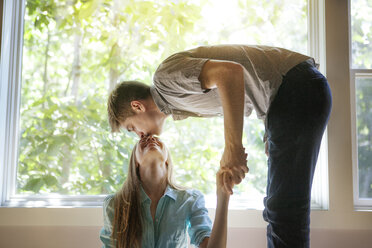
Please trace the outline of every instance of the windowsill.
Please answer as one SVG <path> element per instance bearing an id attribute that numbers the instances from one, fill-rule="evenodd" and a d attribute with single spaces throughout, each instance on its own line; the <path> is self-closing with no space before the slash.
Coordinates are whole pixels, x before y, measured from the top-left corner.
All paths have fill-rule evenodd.
<path id="1" fill-rule="evenodd" d="M 77 208 L 69 207 L 59 208 L 61 207 L 47 208 L 26 208 L 0 207 L 0 226 L 103 226 L 102 207 L 83 207 Z M 346 209 L 340 209 L 338 210 L 312 210 L 311 215 L 311 228 L 347 229 L 357 229 L 372 230 L 372 215 L 371 211 L 355 211 L 351 208 L 348 212 Z M 228 218 L 228 228 L 265 228 L 267 224 L 263 219 L 262 214 L 262 210 L 230 210 Z M 209 214 L 212 220 L 214 219 L 215 209 L 209 209 Z"/>
<path id="2" fill-rule="evenodd" d="M 7 201 L 2 204 L 2 207 L 11 208 L 90 208 L 101 207 L 106 195 L 91 195 L 76 196 L 60 195 L 43 195 L 27 196 L 17 195 L 11 198 L 11 200 Z M 232 210 L 256 210 L 261 211 L 264 209 L 263 200 L 263 196 L 249 197 L 245 197 L 241 195 L 234 195 L 230 198 L 229 209 Z M 204 195 L 205 199 L 205 206 L 209 209 L 214 209 L 216 205 L 217 200 L 216 195 L 212 194 Z M 328 210 L 319 203 L 313 202 L 312 201 L 311 206 L 311 210 Z"/>

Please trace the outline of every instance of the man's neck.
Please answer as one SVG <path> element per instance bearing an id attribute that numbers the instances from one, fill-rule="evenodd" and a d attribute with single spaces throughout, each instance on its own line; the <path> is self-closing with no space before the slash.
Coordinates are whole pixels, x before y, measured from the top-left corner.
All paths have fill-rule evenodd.
<path id="1" fill-rule="evenodd" d="M 148 110 L 152 111 L 157 114 L 160 118 L 164 119 L 170 115 L 168 114 L 166 114 L 162 112 L 156 104 L 153 98 L 151 97 L 150 97 L 146 99 L 146 103 L 147 107 Z"/>

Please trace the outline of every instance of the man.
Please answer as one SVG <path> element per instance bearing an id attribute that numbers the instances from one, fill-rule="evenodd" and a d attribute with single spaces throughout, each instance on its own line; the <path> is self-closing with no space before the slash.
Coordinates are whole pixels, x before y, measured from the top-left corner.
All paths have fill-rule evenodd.
<path id="1" fill-rule="evenodd" d="M 150 87 L 137 82 L 124 82 L 118 85 L 109 98 L 108 109 L 111 127 L 115 131 L 122 127 L 139 135 L 160 134 L 165 118 L 170 115 L 177 121 L 191 116 L 204 117 L 224 115 L 224 125 L 225 147 L 221 162 L 221 169 L 225 170 L 224 183 L 226 190 L 231 193 L 233 185 L 241 182 L 248 170 L 246 166 L 246 156 L 242 143 L 243 116 L 249 116 L 254 108 L 259 119 L 264 119 L 266 131 L 264 140 L 268 156 L 268 172 L 267 195 L 264 200 L 265 208 L 263 215 L 268 224 L 267 231 L 268 247 L 309 247 L 310 202 L 312 181 L 322 136 L 330 115 L 331 105 L 331 93 L 326 78 L 316 69 L 314 60 L 310 57 L 281 48 L 262 46 L 229 45 L 202 47 L 174 54 L 161 63 L 154 76 L 154 86 Z"/>

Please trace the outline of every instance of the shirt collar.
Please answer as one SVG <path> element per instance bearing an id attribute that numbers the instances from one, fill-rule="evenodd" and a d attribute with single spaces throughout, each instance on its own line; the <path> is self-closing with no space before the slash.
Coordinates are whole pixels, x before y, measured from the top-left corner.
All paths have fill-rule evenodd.
<path id="1" fill-rule="evenodd" d="M 177 191 L 168 185 L 167 186 L 165 192 L 163 196 L 166 196 L 174 200 L 175 202 L 177 199 Z M 140 198 L 141 204 L 148 200 L 149 202 L 150 200 L 150 199 L 144 190 L 141 183 L 140 188 Z"/>
<path id="2" fill-rule="evenodd" d="M 150 88 L 150 92 L 155 103 L 162 113 L 163 112 L 165 114 L 171 114 L 171 111 L 167 105 L 167 102 L 165 100 L 154 86 L 151 86 Z"/>
<path id="3" fill-rule="evenodd" d="M 190 116 L 199 116 L 190 112 L 178 110 L 174 110 L 166 100 L 158 91 L 158 90 L 155 86 L 151 86 L 150 88 L 150 92 L 154 101 L 156 105 L 159 109 L 162 112 L 167 115 L 172 115 L 173 120 L 182 120 L 187 118 Z"/>
<path id="4" fill-rule="evenodd" d="M 168 185 L 164 194 L 166 196 L 174 200 L 175 202 L 177 199 L 177 193 L 176 189 L 173 188 Z"/>

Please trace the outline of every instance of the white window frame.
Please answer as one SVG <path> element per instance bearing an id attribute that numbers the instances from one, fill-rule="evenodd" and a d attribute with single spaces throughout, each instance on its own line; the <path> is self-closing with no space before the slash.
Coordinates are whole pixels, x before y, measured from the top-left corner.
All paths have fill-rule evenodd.
<path id="1" fill-rule="evenodd" d="M 350 94 L 351 115 L 352 147 L 352 156 L 353 186 L 353 190 L 354 208 L 357 210 L 371 210 L 372 206 L 372 198 L 359 198 L 359 179 L 358 156 L 358 141 L 357 124 L 356 101 L 356 78 L 372 78 L 372 69 L 354 69 L 350 69 Z M 351 30 L 350 33 L 350 52 L 352 43 L 351 38 Z M 350 53 L 350 68 L 351 68 L 352 64 L 352 58 Z"/>
<path id="2" fill-rule="evenodd" d="M 325 0 L 308 0 L 308 48 L 309 54 L 320 64 L 319 69 L 326 77 L 326 51 L 325 28 Z M 329 186 L 328 163 L 328 130 L 326 127 L 322 140 L 314 177 L 314 180 L 312 190 L 312 199 L 316 202 L 310 206 L 312 210 L 329 210 Z"/>
<path id="3" fill-rule="evenodd" d="M 18 141 L 18 134 L 17 129 L 19 121 L 20 84 L 21 74 L 21 69 L 19 61 L 22 57 L 22 41 L 23 19 L 17 18 L 24 15 L 24 4 L 23 0 L 19 1 L 13 1 L 5 0 L 3 3 L 3 19 L 1 49 L 1 62 L 0 75 L 1 79 L 0 92 L 0 122 L 0 164 L 0 195 L 1 205 L 6 205 L 10 196 L 14 191 L 15 180 L 17 151 Z"/>
<path id="4" fill-rule="evenodd" d="M 372 69 L 353 69 L 352 60 L 352 27 L 351 20 L 352 22 L 351 9 L 351 0 L 348 7 L 349 21 L 349 56 L 350 78 L 350 96 L 351 118 L 351 123 L 352 145 L 352 163 L 353 185 L 353 190 L 354 210 L 372 210 L 372 198 L 359 198 L 359 180 L 358 157 L 358 137 L 356 121 L 357 121 L 356 104 L 356 78 L 372 78 Z"/>
<path id="5" fill-rule="evenodd" d="M 4 0 L 3 15 L 3 27 L 1 49 L 1 68 L 0 103 L 0 116 L 5 117 L 0 119 L 0 206 L 11 207 L 92 207 L 101 206 L 105 195 L 91 196 L 63 196 L 56 194 L 51 194 L 46 196 L 34 195 L 16 195 L 16 172 L 18 157 L 19 125 L 20 113 L 19 112 L 21 88 L 21 67 L 23 43 L 23 21 L 25 9 L 25 0 Z M 315 58 L 320 64 L 320 71 L 325 72 L 325 16 L 325 4 L 324 0 L 308 0 L 308 50 L 311 56 Z M 316 203 L 312 205 L 312 209 L 328 209 L 329 205 L 327 139 L 327 130 L 322 141 L 321 149 L 315 174 L 318 179 L 313 188 L 313 199 Z M 239 213 L 243 210 L 231 210 Z"/>

